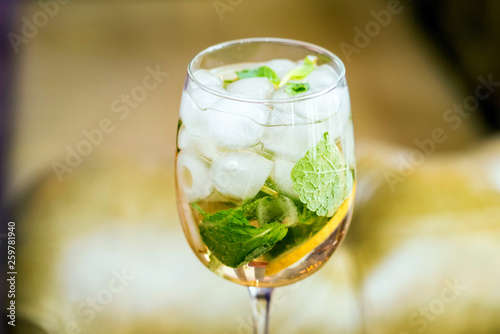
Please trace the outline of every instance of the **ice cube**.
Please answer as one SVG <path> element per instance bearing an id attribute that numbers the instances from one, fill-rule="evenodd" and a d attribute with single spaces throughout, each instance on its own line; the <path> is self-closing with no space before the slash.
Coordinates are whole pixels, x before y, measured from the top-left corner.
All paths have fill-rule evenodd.
<path id="1" fill-rule="evenodd" d="M 347 88 L 343 89 L 345 90 L 339 92 L 344 94 L 342 100 L 338 100 L 330 104 L 330 109 L 324 110 L 322 114 L 322 112 L 318 113 L 317 117 L 329 117 L 324 123 L 326 132 L 327 130 L 332 138 L 336 138 L 343 137 L 345 133 L 349 123 L 351 120 L 351 111 L 349 95 Z M 327 115 L 331 112 L 329 111 L 336 109 L 338 110 L 331 115 Z M 338 92 L 334 91 L 333 94 Z M 337 105 L 340 103 L 340 106 Z"/>
<path id="2" fill-rule="evenodd" d="M 333 85 L 337 80 L 339 76 L 337 72 L 329 65 L 324 64 L 319 66 L 311 73 L 306 77 L 306 81 L 311 85 L 311 89 L 317 90 L 321 90 Z"/>
<path id="3" fill-rule="evenodd" d="M 288 59 L 275 59 L 266 63 L 266 67 L 267 66 L 273 70 L 278 76 L 281 79 L 291 70 L 297 67 L 296 63 Z M 300 65 L 302 65 L 302 60 Z"/>
<path id="4" fill-rule="evenodd" d="M 178 183 L 182 193 L 186 196 L 187 201 L 192 202 L 200 200 L 209 196 L 213 191 L 213 185 L 210 180 L 209 173 L 209 165 L 208 161 L 199 156 L 196 152 L 189 150 L 181 150 L 177 157 L 177 169 L 176 171 Z"/>
<path id="5" fill-rule="evenodd" d="M 309 121 L 315 122 L 325 120 L 337 113 L 341 108 L 346 106 L 350 109 L 349 97 L 347 87 L 342 85 L 320 96 L 313 97 L 302 101 L 291 103 L 276 103 L 274 107 L 287 112 L 291 112 L 300 117 Z M 288 94 L 284 91 L 285 87 L 282 87 L 273 94 L 273 99 L 278 99 L 289 98 Z M 308 93 L 314 93 L 315 91 L 312 87 Z M 300 98 L 300 95 L 295 96 Z"/>
<path id="6" fill-rule="evenodd" d="M 345 99 L 347 87 L 342 84 L 335 89 L 320 96 L 293 103 L 276 104 L 275 107 L 284 110 L 292 110 L 298 116 L 311 121 L 318 121 L 327 119 L 339 110 Z M 310 75 L 306 77 L 306 81 L 311 86 L 307 94 L 315 93 L 333 85 L 339 76 L 331 66 L 324 64 L 315 69 Z M 273 95 L 273 99 L 278 99 L 291 98 L 285 93 L 285 86 L 277 90 Z M 295 96 L 300 98 L 300 95 Z"/>
<path id="7" fill-rule="evenodd" d="M 207 113 L 204 109 L 211 105 L 216 101 L 221 98 L 202 89 L 190 87 L 187 91 L 183 91 L 180 108 L 180 117 L 184 125 L 191 130 L 194 130 L 199 133 L 209 133 L 206 128 L 207 118 Z M 217 86 L 207 86 L 219 91 L 225 92 L 224 88 Z"/>
<path id="8" fill-rule="evenodd" d="M 227 92 L 234 96 L 238 96 L 254 98 L 259 99 L 266 99 L 274 90 L 274 85 L 266 78 L 258 77 L 254 78 L 241 79 L 234 82 L 227 86 Z"/>
<path id="9" fill-rule="evenodd" d="M 194 102 L 200 109 L 204 110 L 209 107 L 219 99 L 221 99 L 220 97 L 201 88 L 195 87 L 190 87 L 189 92 Z M 219 86 L 211 85 L 207 85 L 206 87 L 221 93 L 226 93 L 226 91 L 223 87 Z"/>
<path id="10" fill-rule="evenodd" d="M 211 178 L 217 190 L 223 195 L 231 198 L 242 199 L 248 199 L 256 195 L 262 187 L 270 174 L 273 166 L 273 162 L 253 152 L 243 151 L 239 151 L 223 152 L 217 155 L 211 166 L 210 171 Z"/>
<path id="11" fill-rule="evenodd" d="M 271 98 L 274 100 L 279 100 L 288 99 L 292 97 L 285 92 L 286 84 L 285 86 L 278 88 L 273 94 Z M 280 104 L 280 106 L 288 106 L 291 104 Z"/>
<path id="12" fill-rule="evenodd" d="M 222 86 L 223 82 L 221 78 L 220 78 L 214 74 L 208 71 L 203 69 L 199 69 L 194 72 L 193 75 L 197 80 L 199 82 L 204 85 L 213 85 Z"/>
<path id="13" fill-rule="evenodd" d="M 202 110 L 196 105 L 188 92 L 184 91 L 182 95 L 180 109 L 180 118 L 183 124 L 188 127 L 200 127 L 203 123 L 203 117 Z"/>
<path id="14" fill-rule="evenodd" d="M 208 197 L 204 199 L 205 201 L 210 202 L 224 202 L 224 203 L 228 202 L 228 199 L 224 197 L 221 193 L 216 190 L 214 190 L 212 194 Z"/>
<path id="15" fill-rule="evenodd" d="M 291 171 L 295 164 L 295 163 L 285 160 L 279 158 L 275 160 L 272 172 L 271 177 L 275 184 L 277 188 L 278 192 L 282 193 L 291 198 L 295 199 L 299 198 L 298 194 L 294 191 L 293 186 L 293 182 L 291 178 Z"/>
<path id="16" fill-rule="evenodd" d="M 212 161 L 219 151 L 213 140 L 209 138 L 206 134 L 195 129 L 191 127 L 187 128 L 184 124 L 179 130 L 178 139 L 178 147 L 182 150 L 189 149 L 197 152 L 208 159 Z"/>
<path id="17" fill-rule="evenodd" d="M 279 196 L 276 198 L 270 196 L 260 199 L 257 205 L 257 219 L 260 226 L 266 224 L 275 222 L 284 224 L 285 226 L 290 227 L 297 225 L 298 221 L 298 214 L 297 209 L 295 205 L 291 199 L 283 196 Z"/>
<path id="18" fill-rule="evenodd" d="M 228 149 L 247 148 L 257 145 L 265 129 L 264 126 L 268 120 L 269 110 L 266 106 L 254 103 L 250 103 L 219 99 L 207 111 L 208 118 L 207 123 L 209 133 L 211 138 L 214 138 L 218 147 Z"/>
<path id="19" fill-rule="evenodd" d="M 308 115 L 308 110 L 316 107 L 314 101 L 308 99 L 303 101 L 297 102 L 291 102 L 275 103 L 274 106 L 275 109 L 279 109 L 287 113 L 293 113 L 302 118 L 307 120 L 307 117 L 303 117 Z M 274 92 L 272 96 L 272 100 L 281 100 L 295 98 L 299 98 L 304 95 L 311 92 L 309 91 L 304 93 L 300 93 L 294 96 L 291 96 L 285 91 L 287 87 L 286 85 L 281 87 Z"/>
<path id="20" fill-rule="evenodd" d="M 268 126 L 261 139 L 265 149 L 270 151 L 278 157 L 292 162 L 296 162 L 304 156 L 308 149 L 315 146 L 318 141 L 321 140 L 325 130 L 325 125 L 322 123 L 310 123 L 306 120 L 298 117 L 289 111 L 285 112 L 279 109 L 274 109 L 270 116 Z"/>

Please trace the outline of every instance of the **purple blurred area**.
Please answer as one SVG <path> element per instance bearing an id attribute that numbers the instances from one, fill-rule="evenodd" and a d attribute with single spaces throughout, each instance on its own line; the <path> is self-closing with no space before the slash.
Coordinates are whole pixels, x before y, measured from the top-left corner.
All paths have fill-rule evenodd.
<path id="1" fill-rule="evenodd" d="M 8 38 L 2 38 L 0 44 L 0 189 L 2 190 L 0 196 L 0 202 L 3 203 L 5 173 L 7 152 L 9 147 L 9 132 L 11 128 L 12 102 L 12 98 L 14 86 L 14 63 L 12 47 Z M 0 36 L 7 37 L 9 32 L 13 32 L 14 6 L 14 1 L 9 0 L 5 0 L 0 3 Z"/>
<path id="2" fill-rule="evenodd" d="M 3 36 L 0 40 L 0 221 L 0 263 L 1 273 L 0 291 L 4 292 L 8 291 L 6 278 L 7 266 L 7 256 L 8 254 L 6 245 L 7 227 L 7 222 L 11 219 L 10 214 L 7 209 L 7 197 L 5 184 L 8 177 L 7 171 L 8 165 L 7 159 L 9 152 L 11 142 L 13 109 L 14 79 L 14 57 L 11 45 L 7 37 L 8 33 L 13 31 L 13 22 L 15 18 L 15 2 L 10 0 L 3 0 L 0 4 L 0 36 Z M 0 305 L 7 305 L 7 293 L 2 293 L 0 297 Z M 8 326 L 6 322 L 2 321 L 0 328 L 3 332 L 7 332 Z M 5 310 L 1 312 L 4 319 L 6 318 Z"/>

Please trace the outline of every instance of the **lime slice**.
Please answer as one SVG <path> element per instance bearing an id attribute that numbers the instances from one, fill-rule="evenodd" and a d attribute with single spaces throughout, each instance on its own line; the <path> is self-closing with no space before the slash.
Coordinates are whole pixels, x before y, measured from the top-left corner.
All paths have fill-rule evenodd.
<path id="1" fill-rule="evenodd" d="M 335 214 L 325 226 L 312 237 L 300 246 L 294 249 L 292 249 L 282 254 L 269 262 L 265 272 L 266 276 L 271 276 L 292 265 L 298 261 L 314 249 L 330 236 L 332 232 L 336 229 L 345 217 L 353 201 L 355 192 L 355 184 L 350 196 L 344 201 Z"/>

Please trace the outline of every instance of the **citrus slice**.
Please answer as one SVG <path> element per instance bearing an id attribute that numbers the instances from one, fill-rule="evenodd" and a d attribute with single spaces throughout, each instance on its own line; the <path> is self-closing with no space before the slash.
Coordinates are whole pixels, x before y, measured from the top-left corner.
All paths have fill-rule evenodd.
<path id="1" fill-rule="evenodd" d="M 282 254 L 269 262 L 265 272 L 266 276 L 276 275 L 280 271 L 292 265 L 298 261 L 327 239 L 330 235 L 340 224 L 346 215 L 353 201 L 355 192 L 355 184 L 350 196 L 344 201 L 335 214 L 325 226 L 312 237 L 300 246 L 298 248 L 292 249 Z"/>

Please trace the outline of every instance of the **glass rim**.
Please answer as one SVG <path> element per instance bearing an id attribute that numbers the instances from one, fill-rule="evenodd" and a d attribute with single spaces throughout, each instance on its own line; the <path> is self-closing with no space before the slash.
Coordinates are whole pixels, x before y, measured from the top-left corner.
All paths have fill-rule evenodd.
<path id="1" fill-rule="evenodd" d="M 228 41 L 213 45 L 203 50 L 193 57 L 189 63 L 187 69 L 189 78 L 200 88 L 209 93 L 217 96 L 223 98 L 240 102 L 267 104 L 290 103 L 308 100 L 322 96 L 337 88 L 345 78 L 345 65 L 339 57 L 330 51 L 314 44 L 292 39 L 276 38 L 265 37 L 267 38 L 247 38 Z M 215 90 L 203 84 L 194 77 L 193 72 L 193 65 L 199 58 L 212 52 L 218 50 L 234 45 L 252 43 L 258 42 L 268 42 L 285 45 L 301 47 L 329 57 L 340 69 L 339 76 L 333 84 L 323 89 L 309 94 L 305 94 L 301 96 L 291 97 L 283 99 L 259 99 L 241 96 L 237 96 Z"/>

